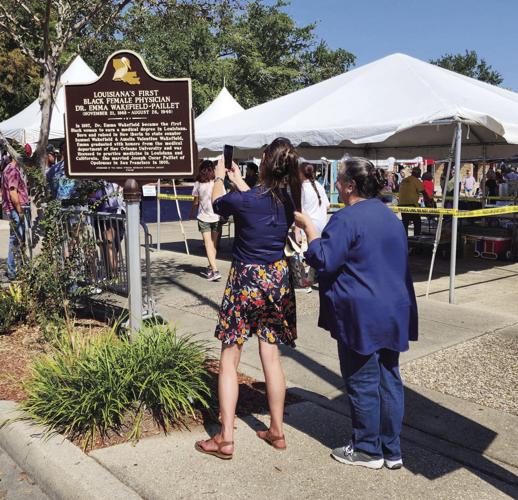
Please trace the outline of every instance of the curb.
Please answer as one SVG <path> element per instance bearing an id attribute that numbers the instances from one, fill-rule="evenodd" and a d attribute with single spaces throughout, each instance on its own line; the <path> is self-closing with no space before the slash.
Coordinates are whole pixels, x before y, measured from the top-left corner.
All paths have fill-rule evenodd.
<path id="1" fill-rule="evenodd" d="M 136 500 L 141 498 L 135 491 L 124 484 L 120 481 L 94 459 L 85 454 L 62 435 L 56 434 L 47 439 L 43 439 L 44 428 L 24 422 L 14 422 L 0 429 L 0 446 L 38 485 L 49 497 L 57 499 L 99 500 L 109 498 L 113 500 L 123 499 Z M 16 416 L 17 404 L 12 401 L 0 401 L 0 423 Z"/>

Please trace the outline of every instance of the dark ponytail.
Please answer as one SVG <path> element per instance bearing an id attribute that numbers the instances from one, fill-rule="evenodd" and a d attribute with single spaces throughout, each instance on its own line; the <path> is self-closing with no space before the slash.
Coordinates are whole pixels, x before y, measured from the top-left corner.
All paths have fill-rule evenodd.
<path id="1" fill-rule="evenodd" d="M 274 140 L 265 150 L 260 172 L 260 182 L 272 195 L 277 200 L 283 202 L 283 196 L 281 190 L 288 183 L 294 204 L 297 210 L 301 211 L 301 184 L 299 174 L 299 157 L 295 149 L 289 140 L 281 137 Z"/>
<path id="2" fill-rule="evenodd" d="M 342 168 L 340 169 L 338 177 L 342 177 L 347 181 L 353 181 L 355 182 L 358 195 L 364 198 L 374 198 L 379 196 L 385 185 L 385 178 L 383 170 L 375 167 L 369 160 L 359 157 L 352 157 L 346 159 Z"/>
<path id="3" fill-rule="evenodd" d="M 302 162 L 300 166 L 300 170 L 303 176 L 308 180 L 309 180 L 317 196 L 318 200 L 319 206 L 321 206 L 322 202 L 320 193 L 317 188 L 315 184 L 316 179 L 315 176 L 315 170 L 313 164 L 306 162 Z"/>

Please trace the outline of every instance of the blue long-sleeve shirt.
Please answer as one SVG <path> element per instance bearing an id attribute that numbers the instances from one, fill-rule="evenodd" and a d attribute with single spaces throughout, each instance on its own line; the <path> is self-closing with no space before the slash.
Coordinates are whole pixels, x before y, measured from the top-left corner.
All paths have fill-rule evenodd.
<path id="1" fill-rule="evenodd" d="M 409 340 L 417 340 L 418 333 L 416 300 L 408 265 L 408 249 L 406 235 L 400 220 L 379 199 L 368 199 L 341 210 L 333 215 L 326 226 L 321 237 L 312 241 L 306 253 L 307 262 L 319 272 L 320 306 L 319 326 L 329 331 L 333 337 L 358 353 L 367 355 L 384 348 L 401 352 L 409 349 Z"/>
<path id="2" fill-rule="evenodd" d="M 288 231 L 293 222 L 294 205 L 286 190 L 281 190 L 282 201 L 276 200 L 269 191 L 259 185 L 245 192 L 231 192 L 215 200 L 212 207 L 215 213 L 225 218 L 234 215 L 235 229 L 235 236 L 233 250 L 233 259 L 248 264 L 268 264 L 284 258 L 284 249 Z"/>

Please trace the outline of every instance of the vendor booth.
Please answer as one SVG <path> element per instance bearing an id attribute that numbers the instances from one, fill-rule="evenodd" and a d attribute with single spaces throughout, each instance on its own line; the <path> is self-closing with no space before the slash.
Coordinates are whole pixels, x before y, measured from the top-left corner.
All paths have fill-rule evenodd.
<path id="1" fill-rule="evenodd" d="M 390 158 L 411 158 L 418 155 L 428 158 L 454 158 L 455 170 L 455 186 L 453 209 L 458 210 L 461 157 L 466 159 L 493 156 L 510 157 L 518 153 L 518 94 L 450 71 L 402 54 L 394 54 L 325 81 L 250 109 L 231 118 L 219 120 L 197 129 L 197 141 L 202 155 L 221 151 L 225 143 L 257 156 L 260 150 L 278 136 L 288 137 L 298 148 L 301 155 L 310 160 L 324 157 L 337 159 L 346 155 L 367 157 L 375 161 Z M 452 219 L 451 236 L 450 301 L 455 302 L 455 276 L 458 218 Z"/>

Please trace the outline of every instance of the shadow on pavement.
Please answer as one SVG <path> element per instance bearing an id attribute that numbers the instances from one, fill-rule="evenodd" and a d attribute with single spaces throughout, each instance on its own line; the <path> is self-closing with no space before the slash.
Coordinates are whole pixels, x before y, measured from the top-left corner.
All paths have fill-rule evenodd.
<path id="1" fill-rule="evenodd" d="M 497 435 L 494 431 L 425 397 L 409 388 L 405 388 L 405 427 L 402 434 L 403 441 L 402 445 L 406 468 L 413 473 L 421 475 L 431 480 L 441 477 L 465 466 L 474 474 L 501 491 L 512 496 L 517 494 L 518 477 L 485 457 L 484 453 Z M 298 396 L 344 415 L 344 429 L 328 429 L 324 422 L 316 427 L 310 419 L 298 419 L 291 423 L 288 415 L 286 422 L 330 448 L 342 445 L 349 439 L 350 425 L 349 408 L 345 394 L 331 400 L 313 392 L 298 388 L 289 389 Z M 317 375 L 328 383 L 340 390 L 344 385 L 342 377 L 314 360 L 299 350 L 282 347 L 282 355 L 292 359 Z M 405 440 L 414 443 L 410 429 L 425 433 L 428 439 L 436 441 L 436 446 L 416 445 L 447 457 L 451 460 L 441 461 L 441 467 L 422 459 L 414 454 L 405 452 L 406 445 Z M 462 448 L 470 455 L 470 459 L 465 461 L 459 458 L 459 454 L 455 452 L 455 448 Z"/>

